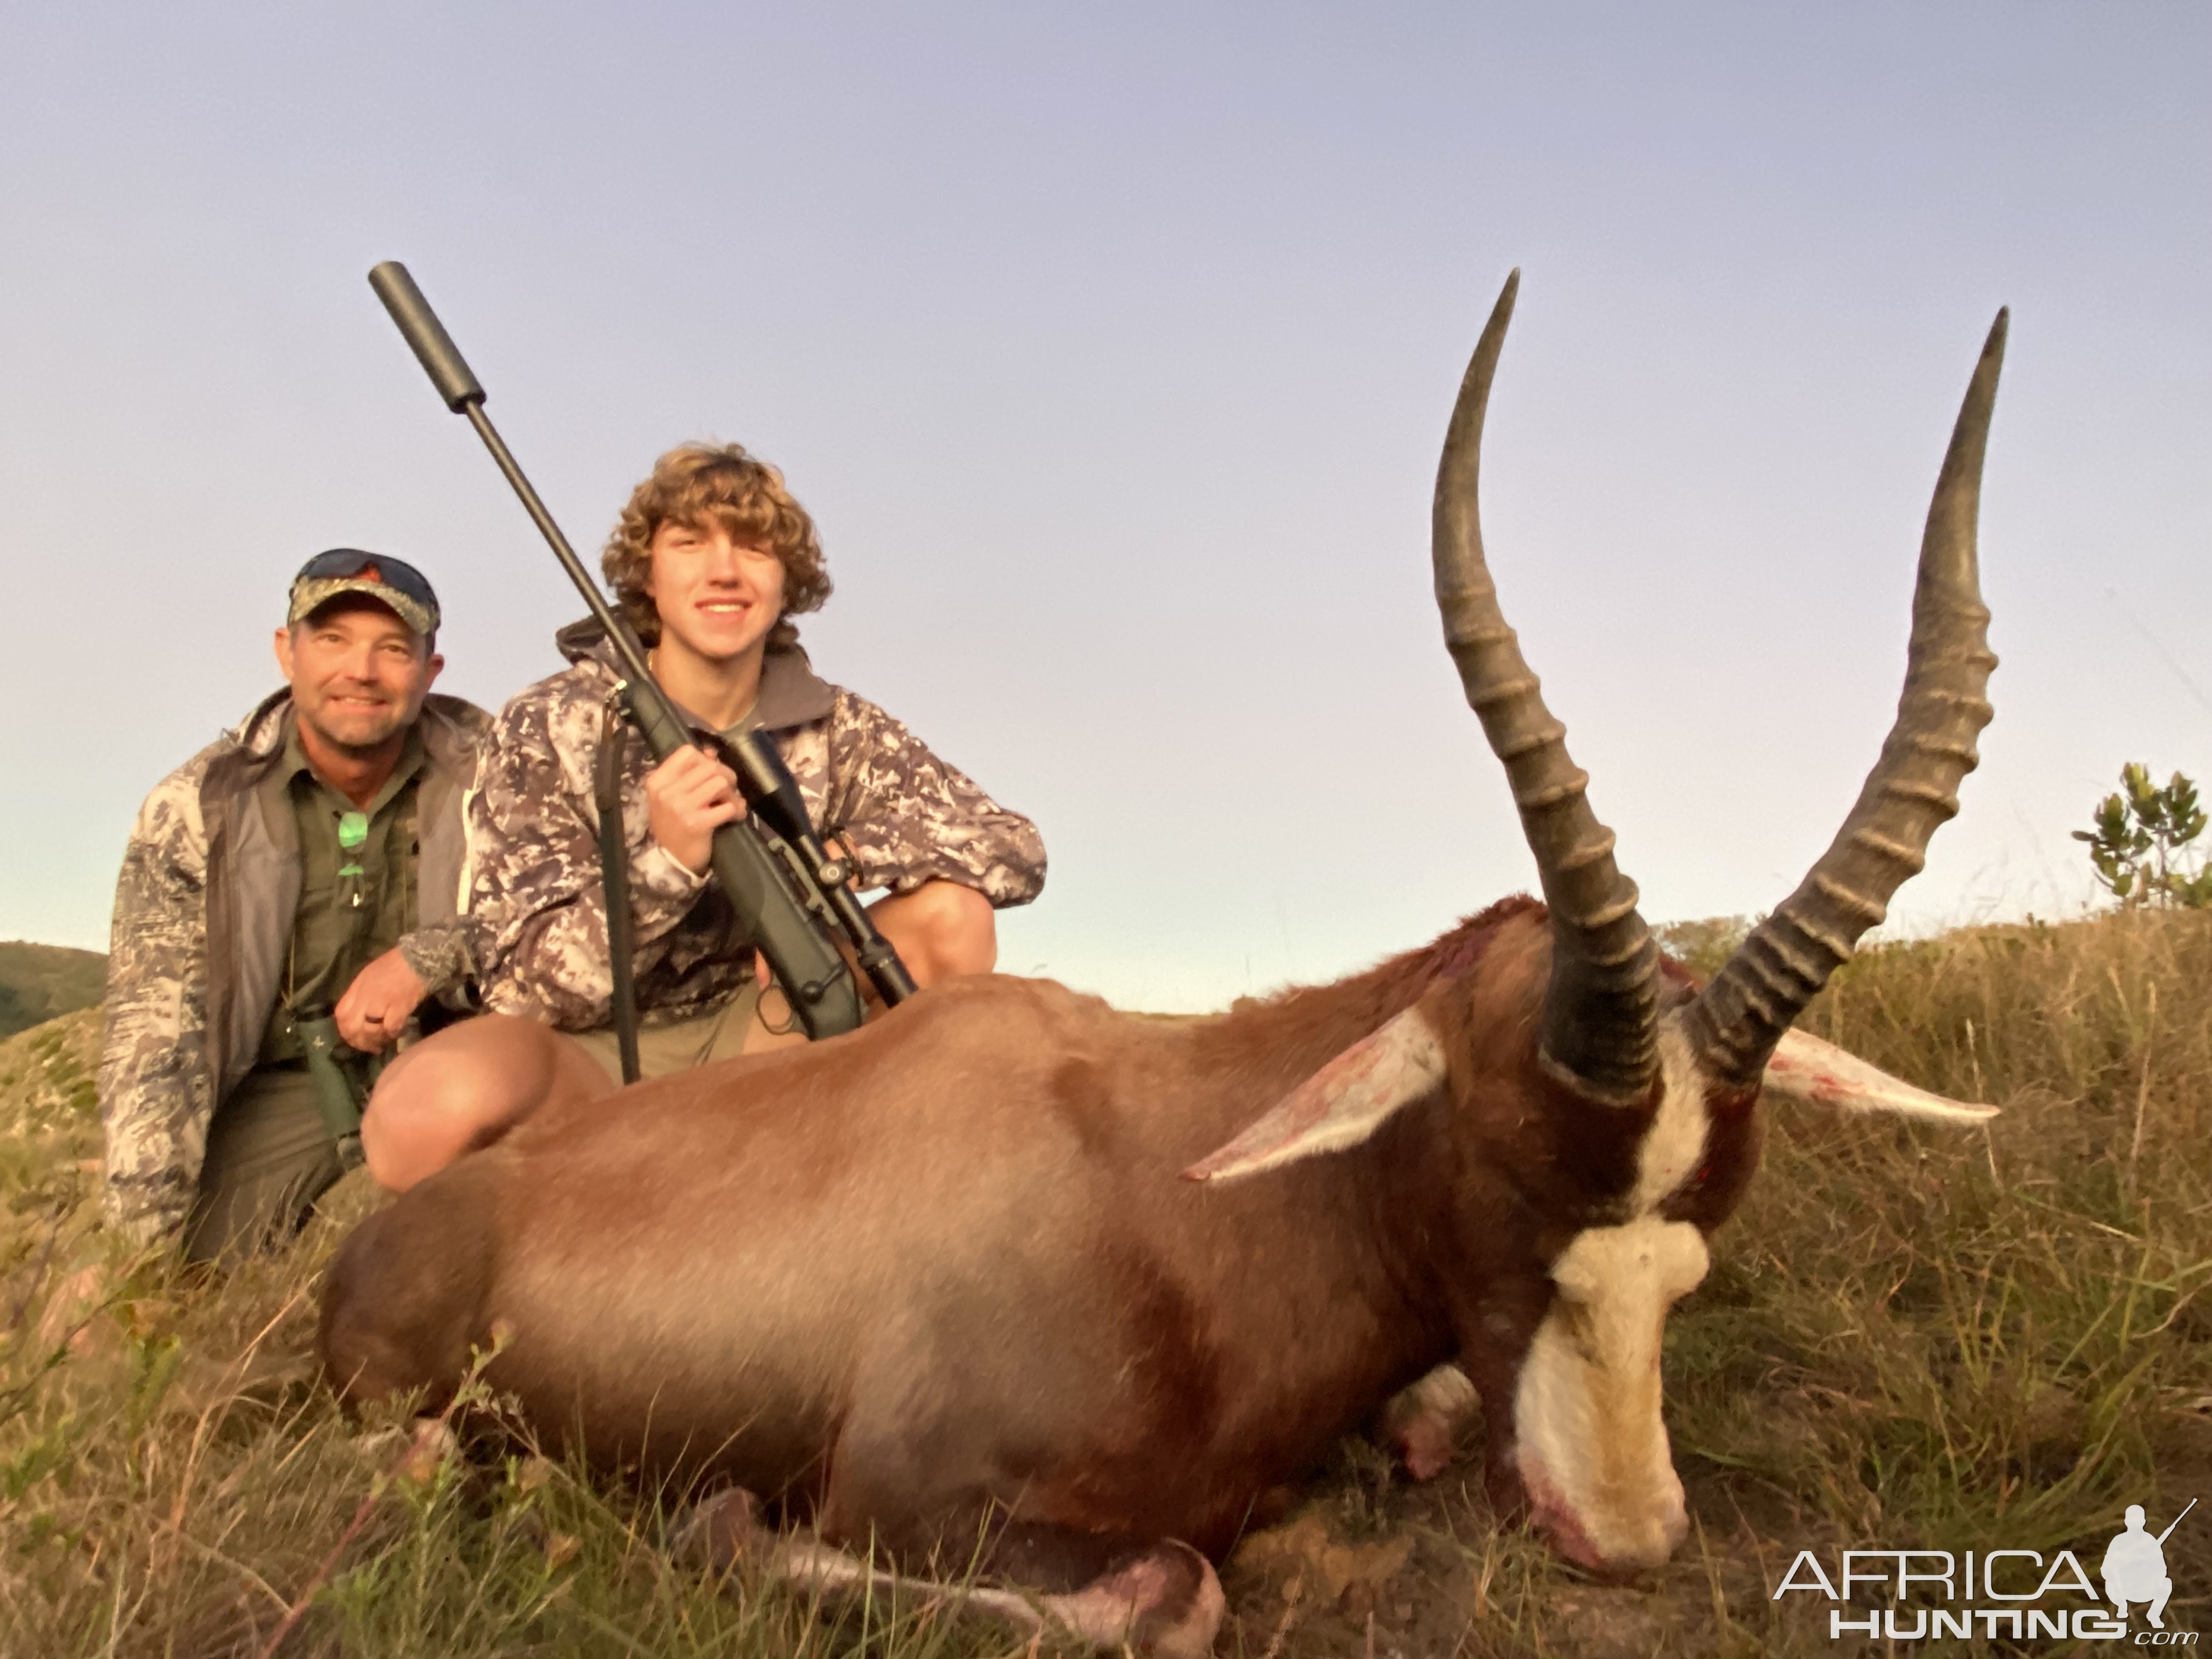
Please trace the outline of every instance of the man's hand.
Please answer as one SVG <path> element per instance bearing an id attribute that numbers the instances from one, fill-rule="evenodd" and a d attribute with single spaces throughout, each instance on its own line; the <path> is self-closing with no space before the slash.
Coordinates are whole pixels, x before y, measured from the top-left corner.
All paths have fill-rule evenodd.
<path id="1" fill-rule="evenodd" d="M 734 772 L 699 746 L 688 744 L 656 766 L 645 779 L 653 839 L 694 874 L 704 873 L 709 863 L 713 831 L 719 826 L 745 816 L 744 804 L 737 793 Z"/>
<path id="2" fill-rule="evenodd" d="M 349 1047 L 365 1054 L 378 1052 L 397 1039 L 428 990 L 396 947 L 369 963 L 353 980 L 332 1012 L 341 1036 Z"/>

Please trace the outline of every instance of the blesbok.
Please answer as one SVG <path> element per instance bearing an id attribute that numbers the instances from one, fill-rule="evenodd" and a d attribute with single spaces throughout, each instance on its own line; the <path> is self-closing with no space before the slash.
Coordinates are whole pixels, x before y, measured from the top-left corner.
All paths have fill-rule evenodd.
<path id="1" fill-rule="evenodd" d="M 592 1457 L 745 1488 L 813 1522 L 823 1543 L 781 1546 L 787 1571 L 831 1574 L 834 1546 L 872 1540 L 897 1562 L 986 1546 L 985 1572 L 1052 1595 L 1043 1606 L 1079 1632 L 1179 1654 L 1206 1651 L 1222 1608 L 1214 1559 L 1269 1502 L 1409 1382 L 1456 1360 L 1483 1401 L 1490 1488 L 1580 1563 L 1626 1569 L 1663 1561 L 1686 1526 L 1661 1412 L 1659 1355 L 1666 1310 L 1705 1273 L 1708 1236 L 1735 1207 L 1758 1158 L 1760 1085 L 1838 1104 L 1978 1120 L 1789 1027 L 1923 858 L 1991 714 L 1975 534 L 1981 465 L 2006 325 L 2000 313 L 1971 382 L 1936 487 L 1920 562 L 1906 684 L 1894 727 L 1844 827 L 1805 879 L 1703 988 L 1659 952 L 1493 592 L 1476 512 L 1480 432 L 1518 276 L 1506 283 L 1466 375 L 1443 448 L 1434 511 L 1434 574 L 1449 650 L 1513 790 L 1545 898 L 1507 898 L 1424 947 L 1353 977 L 1193 1022 L 1130 1016 L 1051 982 L 999 976 L 940 986 L 848 1036 L 645 1084 L 586 1109 L 549 1109 L 370 1217 L 337 1259 L 322 1310 L 323 1364 L 350 1400 L 422 1389 L 435 1403 L 501 1328 L 487 1377 L 555 1442 L 578 1433 Z"/>

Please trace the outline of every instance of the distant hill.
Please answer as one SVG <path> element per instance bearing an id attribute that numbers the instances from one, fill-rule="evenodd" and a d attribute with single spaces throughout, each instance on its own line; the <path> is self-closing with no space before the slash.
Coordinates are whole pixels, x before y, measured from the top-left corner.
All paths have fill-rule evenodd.
<path id="1" fill-rule="evenodd" d="M 97 1004 L 103 995 L 106 958 L 103 954 L 76 949 L 19 941 L 0 942 L 0 1039 L 62 1015 Z"/>

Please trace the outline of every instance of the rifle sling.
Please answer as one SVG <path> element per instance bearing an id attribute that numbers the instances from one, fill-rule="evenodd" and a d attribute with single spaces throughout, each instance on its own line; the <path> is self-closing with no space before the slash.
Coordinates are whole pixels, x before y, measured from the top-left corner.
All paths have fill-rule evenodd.
<path id="1" fill-rule="evenodd" d="M 634 957 L 634 923 L 628 890 L 628 862 L 621 791 L 623 752 L 626 734 L 626 722 L 609 708 L 596 758 L 594 791 L 611 975 L 611 1002 L 623 1083 L 635 1084 L 641 1078 Z"/>

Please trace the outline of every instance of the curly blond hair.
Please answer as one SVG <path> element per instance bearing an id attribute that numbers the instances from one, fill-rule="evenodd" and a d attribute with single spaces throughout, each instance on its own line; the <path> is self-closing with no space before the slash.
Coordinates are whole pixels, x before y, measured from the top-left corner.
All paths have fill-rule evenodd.
<path id="1" fill-rule="evenodd" d="M 659 617 L 647 587 L 651 574 L 650 544 L 660 526 L 672 522 L 703 529 L 719 525 L 737 542 L 776 556 L 785 573 L 782 612 L 768 637 L 768 649 L 785 649 L 795 644 L 799 636 L 793 616 L 818 609 L 832 592 L 814 523 L 789 492 L 779 471 L 735 444 L 691 443 L 671 450 L 656 460 L 651 476 L 635 489 L 602 552 L 602 568 L 625 618 L 647 647 L 659 643 Z"/>

